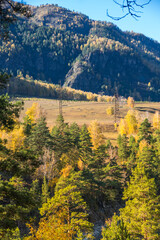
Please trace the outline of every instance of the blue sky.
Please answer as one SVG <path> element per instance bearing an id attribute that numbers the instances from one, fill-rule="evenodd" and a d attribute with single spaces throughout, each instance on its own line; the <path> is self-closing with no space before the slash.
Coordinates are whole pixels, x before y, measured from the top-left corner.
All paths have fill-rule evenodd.
<path id="1" fill-rule="evenodd" d="M 83 13 L 90 17 L 92 19 L 96 20 L 100 20 L 112 22 L 117 25 L 118 25 L 120 29 L 125 30 L 132 31 L 145 34 L 147 36 L 156 40 L 160 43 L 160 0 L 152 0 L 150 4 L 145 7 L 142 11 L 141 18 L 137 21 L 131 17 L 128 17 L 123 19 L 119 21 L 113 21 L 112 19 L 108 18 L 106 14 L 106 10 L 108 9 L 109 13 L 114 16 L 119 16 L 123 15 L 123 13 L 121 9 L 112 1 L 114 0 L 26 0 L 27 3 L 33 5 L 37 5 L 49 3 L 50 4 L 57 4 L 60 6 Z M 139 0 L 139 2 L 143 2 L 146 0 Z"/>

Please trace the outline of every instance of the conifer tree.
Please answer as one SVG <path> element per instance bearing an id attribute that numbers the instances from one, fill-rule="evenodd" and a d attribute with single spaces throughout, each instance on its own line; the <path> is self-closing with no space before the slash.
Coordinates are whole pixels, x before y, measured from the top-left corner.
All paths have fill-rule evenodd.
<path id="1" fill-rule="evenodd" d="M 120 159 L 122 164 L 125 164 L 126 163 L 129 156 L 129 152 L 128 141 L 128 137 L 127 139 L 126 135 L 121 136 L 120 134 L 118 137 L 118 155 Z"/>
<path id="2" fill-rule="evenodd" d="M 13 103 L 9 101 L 9 97 L 7 94 L 6 96 L 2 95 L 1 97 L 0 95 L 0 127 L 1 131 L 3 129 L 12 130 L 14 127 L 18 117 L 19 117 L 20 112 L 23 106 L 23 102 L 19 102 Z"/>
<path id="3" fill-rule="evenodd" d="M 77 233 L 81 232 L 87 237 L 88 233 L 92 232 L 92 224 L 88 220 L 87 206 L 81 196 L 80 192 L 78 191 L 76 186 L 70 185 L 65 188 L 59 190 L 55 192 L 55 196 L 47 201 L 47 203 L 43 204 L 42 209 L 41 207 L 40 212 L 43 217 L 40 222 L 38 230 L 36 234 L 36 238 L 41 238 L 45 240 L 56 239 L 67 239 L 69 240 L 76 239 Z"/>
<path id="4" fill-rule="evenodd" d="M 28 115 L 27 114 L 25 118 L 24 116 L 23 129 L 25 136 L 27 136 L 28 137 L 31 133 L 32 128 L 33 130 L 34 125 Z"/>
<path id="5" fill-rule="evenodd" d="M 152 137 L 153 139 L 152 134 L 151 125 L 148 120 L 147 117 L 141 124 L 139 128 L 138 133 L 139 138 L 138 140 L 139 142 L 143 140 L 146 140 L 149 145 L 152 141 Z"/>
<path id="6" fill-rule="evenodd" d="M 147 146 L 149 147 L 144 147 L 142 151 L 141 151 L 137 160 L 137 162 L 140 162 L 145 168 L 146 172 L 150 178 L 154 178 L 158 189 L 160 189 L 160 182 L 159 184 L 160 178 L 160 160 L 157 156 L 156 158 L 156 153 L 153 147 Z"/>
<path id="7" fill-rule="evenodd" d="M 145 169 L 142 164 L 138 164 L 136 168 L 134 169 L 127 188 L 124 191 L 124 195 L 123 199 L 126 200 L 126 207 L 120 210 L 120 214 L 126 226 L 128 231 L 134 239 L 141 239 L 152 240 L 150 239 L 158 240 L 159 236 L 158 237 L 158 232 L 160 228 L 160 209 L 159 198 L 157 195 L 157 189 L 155 183 L 154 178 L 148 178 Z"/>
<path id="8" fill-rule="evenodd" d="M 27 218 L 29 213 L 33 207 L 33 205 L 34 205 L 32 196 L 29 190 L 26 186 L 26 182 L 21 178 L 14 176 L 8 180 L 6 176 L 6 180 L 4 177 L 0 179 L 0 201 L 1 199 L 0 206 L 0 237 L 1 239 L 5 239 L 7 235 L 11 234 L 11 236 L 14 232 L 14 231 L 17 227 L 17 223 L 23 223 L 25 222 Z"/>
<path id="9" fill-rule="evenodd" d="M 93 146 L 91 142 L 91 137 L 86 125 L 83 125 L 80 131 L 79 141 L 79 145 L 80 157 L 83 162 L 87 165 L 88 163 L 88 161 L 90 161 L 92 157 L 92 146 Z"/>
<path id="10" fill-rule="evenodd" d="M 127 163 L 126 163 L 128 171 L 130 171 L 131 174 L 131 169 L 135 167 L 136 165 L 137 156 L 138 148 L 138 144 L 133 136 L 131 135 L 129 139 L 129 146 L 128 144 L 129 148 L 129 157 Z"/>
<path id="11" fill-rule="evenodd" d="M 122 169 L 117 163 L 117 158 L 114 156 L 108 156 L 107 159 L 107 161 L 105 169 L 106 177 L 104 183 L 105 181 L 106 187 L 106 194 L 108 198 L 109 201 L 113 203 L 121 202 L 122 192 Z"/>
<path id="12" fill-rule="evenodd" d="M 73 146 L 77 146 L 78 147 L 79 140 L 80 130 L 80 129 L 77 123 L 76 124 L 75 122 L 71 124 L 69 128 L 70 136 L 70 140 L 73 145 Z"/>
<path id="13" fill-rule="evenodd" d="M 47 200 L 49 197 L 49 191 L 47 181 L 45 175 L 44 177 L 42 187 L 42 204 L 47 202 Z"/>
<path id="14" fill-rule="evenodd" d="M 35 207 L 35 208 L 36 213 L 38 209 L 41 205 L 41 196 L 39 184 L 39 180 L 38 179 L 34 179 L 36 180 L 33 180 L 31 186 L 30 191 L 32 195 Z"/>
<path id="15" fill-rule="evenodd" d="M 59 160 L 62 154 L 68 152 L 73 145 L 71 141 L 71 136 L 68 124 L 64 122 L 64 119 L 62 115 L 60 115 L 57 117 L 56 124 L 53 128 L 51 132 L 51 134 L 54 144 L 55 155 L 57 159 L 58 160 Z"/>
<path id="16" fill-rule="evenodd" d="M 42 156 L 45 148 L 50 148 L 52 147 L 51 138 L 48 127 L 47 126 L 46 121 L 44 117 L 40 117 L 42 118 L 38 119 L 36 125 L 35 125 L 31 134 L 28 138 L 28 140 L 27 142 L 32 150 L 33 151 L 38 155 Z"/>
<path id="17" fill-rule="evenodd" d="M 58 191 L 61 189 L 65 188 L 70 185 L 72 185 L 76 186 L 78 191 L 80 191 L 81 194 L 84 198 L 88 205 L 91 205 L 95 198 L 96 198 L 95 193 L 95 183 L 93 175 L 89 169 L 87 168 L 82 169 L 84 170 L 78 171 L 74 170 L 73 168 L 69 168 L 69 165 L 67 169 L 65 169 L 65 174 L 62 174 L 62 175 L 59 179 L 56 185 L 55 190 Z"/>
<path id="18" fill-rule="evenodd" d="M 116 215 L 114 213 L 114 215 L 111 220 L 106 221 L 106 227 L 103 227 L 102 232 L 102 237 L 104 237 L 100 240 L 134 240 L 128 232 L 128 231 L 122 219 Z"/>

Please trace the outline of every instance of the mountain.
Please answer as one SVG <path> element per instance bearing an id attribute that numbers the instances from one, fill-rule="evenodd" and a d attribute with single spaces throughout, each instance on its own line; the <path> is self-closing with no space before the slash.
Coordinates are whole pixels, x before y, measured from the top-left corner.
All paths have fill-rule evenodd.
<path id="1" fill-rule="evenodd" d="M 143 35 L 132 32 L 123 32 L 115 25 L 111 23 L 91 20 L 83 14 L 71 11 L 56 5 L 51 5 L 47 4 L 39 7 L 32 7 L 33 13 L 31 19 L 20 18 L 18 22 L 10 28 L 10 39 L 6 42 L 1 40 L 0 49 L 0 63 L 1 69 L 9 71 L 15 76 L 20 73 L 49 83 L 59 84 L 61 82 L 65 87 L 69 87 L 95 93 L 102 92 L 107 95 L 113 95 L 116 87 L 118 88 L 119 95 L 127 96 L 132 96 L 137 100 L 149 100 L 160 101 L 160 44 L 157 42 Z"/>

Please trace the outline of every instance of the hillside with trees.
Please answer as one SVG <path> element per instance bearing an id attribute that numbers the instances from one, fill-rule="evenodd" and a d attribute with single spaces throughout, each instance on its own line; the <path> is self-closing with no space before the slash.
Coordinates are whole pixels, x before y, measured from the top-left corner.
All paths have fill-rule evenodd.
<path id="1" fill-rule="evenodd" d="M 26 110 L 22 120 L 20 115 L 24 102 L 10 101 L 8 94 L 0 96 L 0 239 L 5 240 L 104 240 L 158 240 L 160 235 L 160 114 L 156 111 L 150 121 L 134 109 L 134 97 L 129 97 L 127 101 L 129 110 L 124 118 L 120 120 L 119 125 L 114 125 L 119 134 L 115 146 L 104 136 L 101 124 L 96 120 L 90 122 L 89 126 L 84 124 L 79 125 L 75 122 L 67 123 L 64 118 L 62 113 L 57 116 L 56 123 L 49 128 L 47 124 L 45 112 L 35 102 Z M 32 52 L 30 53 L 34 61 L 34 53 L 42 53 L 37 44 L 38 36 L 42 36 L 40 43 L 47 32 L 39 30 L 39 18 L 35 18 L 36 25 L 32 29 L 32 23 L 25 18 L 30 12 L 26 6 L 19 3 L 2 0 L 0 6 L 0 10 L 2 14 L 2 26 L 0 33 L 3 37 L 1 52 L 7 57 L 6 62 L 12 60 L 12 65 L 7 65 L 14 67 L 18 60 L 17 49 L 23 55 L 28 47 L 27 54 L 30 49 L 30 43 L 34 43 Z M 27 74 L 24 78 L 23 71 L 17 70 L 17 75 L 13 76 L 9 86 L 7 81 L 11 77 L 6 73 L 0 72 L 0 88 L 3 92 L 5 88 L 13 94 L 22 93 L 23 89 L 33 95 L 38 92 L 41 96 L 50 95 L 55 97 L 59 94 L 69 98 L 80 97 L 90 100 L 112 101 L 113 97 L 98 95 L 94 93 L 64 88 L 57 85 L 35 80 Z M 96 51 L 111 50 L 107 39 L 88 35 L 80 53 L 79 62 L 96 47 Z M 19 23 L 11 28 L 11 39 L 8 38 L 7 23 L 13 22 L 16 13 L 22 14 L 25 27 L 28 23 L 27 38 L 22 45 L 23 33 L 15 31 Z M 138 50 L 132 55 L 133 49 L 124 41 L 120 42 L 121 34 L 118 40 L 111 40 L 111 44 L 117 52 L 121 51 L 123 55 L 129 53 L 133 58 L 138 55 Z M 151 51 L 151 47 L 146 40 L 146 52 Z M 107 115 L 113 115 L 112 109 L 107 109 Z M 153 58 L 158 55 L 153 45 Z M 33 29 L 32 42 L 28 37 Z M 148 58 L 146 66 L 150 66 L 150 58 Z M 148 82 L 148 88 L 152 88 L 152 82 Z M 72 34 L 66 35 L 74 39 Z M 23 60 L 19 66 L 23 67 Z M 145 60 L 142 56 L 141 63 Z M 76 54 L 73 49 L 72 55 Z M 79 26 L 79 31 L 83 30 Z M 37 31 L 34 36 L 35 28 Z"/>
<path id="2" fill-rule="evenodd" d="M 119 94 L 126 97 L 131 96 L 138 100 L 151 100 L 158 101 L 160 92 L 160 43 L 148 38 L 143 35 L 132 32 L 123 32 L 116 26 L 111 23 L 91 20 L 83 14 L 71 11 L 56 5 L 51 5 L 47 4 L 39 7 L 32 7 L 32 17 L 28 18 L 20 17 L 18 22 L 10 27 L 10 35 L 7 41 L 1 39 L 0 52 L 0 62 L 1 68 L 5 71 L 11 72 L 12 76 L 16 76 L 18 71 L 22 72 L 23 76 L 29 75 L 36 79 L 50 83 L 57 84 L 61 83 L 65 86 L 89 92 L 97 93 L 102 92 L 107 95 L 113 95 L 115 86 L 117 86 Z"/>

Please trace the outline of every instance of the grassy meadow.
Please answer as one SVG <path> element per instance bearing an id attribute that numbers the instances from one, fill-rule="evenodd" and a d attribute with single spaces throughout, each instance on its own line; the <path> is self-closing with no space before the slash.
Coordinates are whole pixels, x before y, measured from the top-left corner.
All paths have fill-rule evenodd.
<path id="1" fill-rule="evenodd" d="M 114 127 L 114 116 L 108 116 L 106 113 L 106 109 L 111 106 L 114 107 L 114 103 L 100 102 L 96 102 L 74 101 L 62 101 L 62 110 L 65 122 L 71 123 L 76 122 L 80 127 L 84 124 L 89 125 L 91 121 L 96 120 L 101 124 L 105 138 L 111 140 L 115 145 L 118 134 Z M 43 113 L 46 117 L 46 120 L 49 128 L 51 128 L 55 125 L 56 119 L 59 113 L 59 100 L 43 99 L 31 98 L 27 99 L 23 99 L 24 103 L 24 109 L 21 113 L 20 120 L 22 120 L 24 116 L 27 109 L 31 107 L 34 102 L 38 103 Z M 134 109 L 138 111 L 143 119 L 148 118 L 152 122 L 153 115 L 156 111 L 160 111 L 160 103 L 154 102 L 136 102 Z M 125 116 L 130 108 L 126 105 L 120 105 L 119 112 L 118 121 Z"/>

